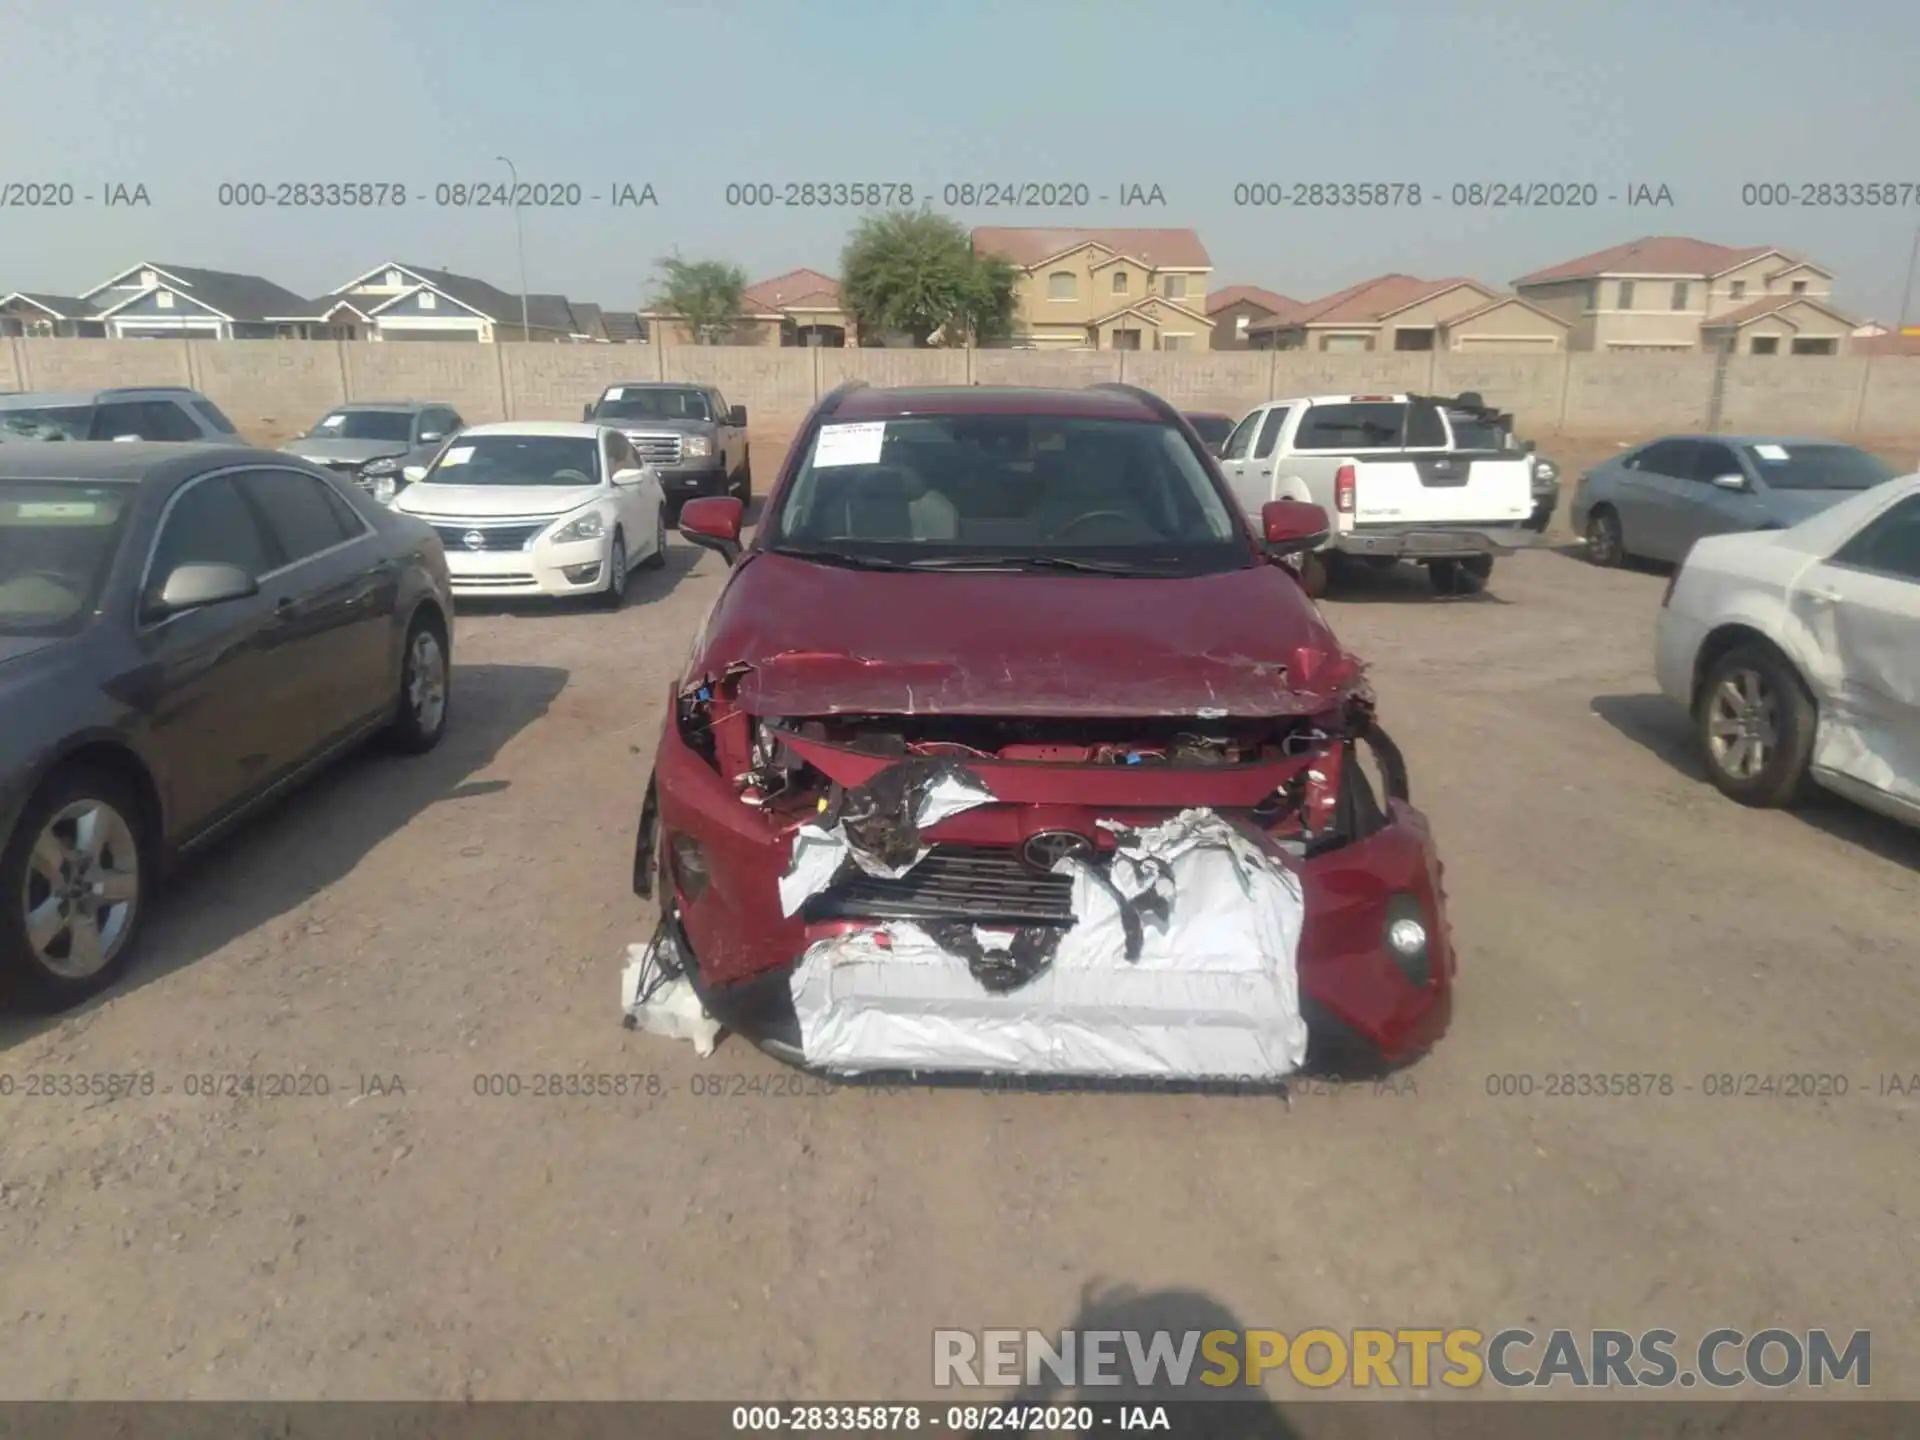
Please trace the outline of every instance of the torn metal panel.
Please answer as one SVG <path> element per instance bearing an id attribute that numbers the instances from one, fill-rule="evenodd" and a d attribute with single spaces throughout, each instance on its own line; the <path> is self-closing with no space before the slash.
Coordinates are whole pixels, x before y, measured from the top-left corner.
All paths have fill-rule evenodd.
<path id="1" fill-rule="evenodd" d="M 992 801 L 992 793 L 964 768 L 951 760 L 915 758 L 895 763 L 878 773 L 869 784 L 840 792 L 819 821 L 801 826 L 794 834 L 791 862 L 779 885 L 783 913 L 791 917 L 813 896 L 829 888 L 850 864 L 869 875 L 889 879 L 900 877 L 926 857 L 931 848 L 921 837 L 921 832 L 952 816 Z"/>
<path id="2" fill-rule="evenodd" d="M 1058 865 L 1074 878 L 1074 924 L 1062 934 L 1043 967 L 1013 957 L 1018 934 L 973 931 L 973 945 L 905 920 L 818 941 L 804 955 L 791 980 L 793 998 L 807 1063 L 845 1072 L 908 1070 L 1203 1079 L 1284 1076 L 1304 1062 L 1307 1036 L 1299 1002 L 1297 959 L 1305 907 L 1300 879 L 1276 853 L 1208 810 L 1189 810 L 1151 829 L 1117 832 L 1118 849 L 1104 862 L 1069 856 Z M 973 947 L 1034 971 L 1002 989 L 983 982 Z"/>

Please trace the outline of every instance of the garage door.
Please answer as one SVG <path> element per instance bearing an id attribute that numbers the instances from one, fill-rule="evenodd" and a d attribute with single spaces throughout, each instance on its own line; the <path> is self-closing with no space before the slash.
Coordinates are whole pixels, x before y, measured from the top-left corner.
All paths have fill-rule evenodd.
<path id="1" fill-rule="evenodd" d="M 1325 338 L 1322 348 L 1322 353 L 1354 353 L 1365 352 L 1368 347 L 1367 337 L 1350 335 L 1333 335 Z"/>

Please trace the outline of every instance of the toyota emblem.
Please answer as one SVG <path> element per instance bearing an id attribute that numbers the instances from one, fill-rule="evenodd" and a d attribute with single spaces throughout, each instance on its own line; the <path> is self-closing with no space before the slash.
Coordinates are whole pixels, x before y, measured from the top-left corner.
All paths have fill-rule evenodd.
<path id="1" fill-rule="evenodd" d="M 1084 836 L 1075 832 L 1055 830 L 1035 833 L 1023 842 L 1020 852 L 1021 861 L 1031 870 L 1043 874 L 1051 874 L 1058 861 L 1069 858 L 1086 858 L 1092 854 L 1093 844 Z"/>
<path id="2" fill-rule="evenodd" d="M 462 537 L 465 547 L 472 551 L 483 551 L 486 547 L 486 537 L 483 532 L 476 530 L 470 530 Z"/>

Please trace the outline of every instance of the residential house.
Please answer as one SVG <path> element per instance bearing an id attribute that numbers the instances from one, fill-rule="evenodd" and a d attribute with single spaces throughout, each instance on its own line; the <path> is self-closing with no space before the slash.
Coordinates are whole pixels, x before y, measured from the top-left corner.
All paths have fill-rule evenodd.
<path id="1" fill-rule="evenodd" d="M 1371 279 L 1247 326 L 1250 347 L 1330 353 L 1397 352 L 1554 353 L 1566 349 L 1567 323 L 1514 295 L 1505 294 L 1474 280 L 1458 277 L 1431 279 L 1393 273 Z"/>
<path id="2" fill-rule="evenodd" d="M 106 330 L 93 305 L 85 299 L 40 293 L 16 292 L 0 298 L 0 336 L 79 338 L 103 338 Z"/>
<path id="3" fill-rule="evenodd" d="M 77 297 L 93 309 L 85 324 L 98 326 L 96 333 L 115 339 L 143 338 L 240 339 L 276 338 L 292 332 L 277 317 L 308 311 L 313 303 L 262 277 L 188 266 L 142 262 Z"/>
<path id="4" fill-rule="evenodd" d="M 582 307 L 588 314 L 578 316 L 571 301 L 559 294 L 530 294 L 524 297 L 507 293 L 485 281 L 439 269 L 391 262 L 364 273 L 308 307 L 305 313 L 280 318 L 334 327 L 345 338 L 384 341 L 436 340 L 489 342 L 526 340 L 553 343 L 588 343 L 606 337 L 597 306 Z"/>
<path id="5" fill-rule="evenodd" d="M 1212 261 L 1193 229 L 1085 229 L 985 227 L 972 232 L 975 253 L 1001 255 L 1019 270 L 1015 315 L 1019 343 L 1038 349 L 1196 350 L 1210 347 L 1215 322 L 1205 309 Z"/>
<path id="6" fill-rule="evenodd" d="M 1249 349 L 1248 328 L 1253 323 L 1269 320 L 1298 307 L 1298 302 L 1276 292 L 1249 285 L 1232 285 L 1208 294 L 1204 309 L 1214 322 L 1210 348 L 1217 350 Z"/>
<path id="7" fill-rule="evenodd" d="M 1592 352 L 1737 350 L 1742 353 L 1838 354 L 1847 348 L 1855 322 L 1831 307 L 1832 272 L 1804 258 L 1773 246 L 1732 247 L 1682 236 L 1651 236 L 1631 241 L 1528 274 L 1513 282 L 1515 291 L 1530 303 L 1568 322 L 1571 348 Z"/>
<path id="8" fill-rule="evenodd" d="M 722 343 L 747 346 L 809 346 L 842 347 L 855 342 L 856 327 L 851 314 L 843 308 L 838 281 L 815 270 L 801 268 L 748 286 L 743 293 L 742 311 Z M 638 313 L 650 336 L 664 344 L 697 344 L 692 327 L 673 311 L 656 304 Z"/>

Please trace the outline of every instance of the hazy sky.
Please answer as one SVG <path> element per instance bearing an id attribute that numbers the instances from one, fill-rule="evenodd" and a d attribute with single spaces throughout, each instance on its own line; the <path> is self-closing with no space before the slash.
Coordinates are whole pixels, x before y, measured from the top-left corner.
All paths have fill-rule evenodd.
<path id="1" fill-rule="evenodd" d="M 504 153 L 526 181 L 653 184 L 657 209 L 559 208 L 524 213 L 529 287 L 627 307 L 648 295 L 660 254 L 736 260 L 756 279 L 804 264 L 832 272 L 855 211 L 729 209 L 724 187 L 736 181 L 894 181 L 927 192 L 962 181 L 1083 181 L 1097 194 L 1158 184 L 1166 208 L 956 211 L 965 225 L 1194 225 L 1214 257 L 1214 286 L 1244 281 L 1309 298 L 1386 270 L 1497 281 L 1637 235 L 1667 233 L 1800 249 L 1836 271 L 1842 307 L 1893 321 L 1920 211 L 1920 4 L 1907 0 L 1616 0 L 1612 3 L 1224 0 L 818 0 L 814 3 L 645 3 L 641 0 L 330 0 L 323 6 L 252 0 L 7 0 L 0 71 L 0 181 L 146 184 L 150 209 L 0 209 L 0 290 L 84 290 L 140 259 L 248 271 L 317 295 L 388 259 L 448 267 L 518 289 L 511 212 L 435 207 L 437 182 L 505 179 Z M 1416 181 L 1430 191 L 1476 181 L 1593 182 L 1604 196 L 1637 182 L 1672 187 L 1673 208 L 1494 212 L 1437 205 L 1382 211 L 1236 208 L 1237 181 Z M 222 209 L 221 181 L 404 181 L 406 208 L 367 212 Z M 1742 205 L 1743 183 L 1823 181 L 1905 182 L 1905 209 L 1767 209 Z"/>

